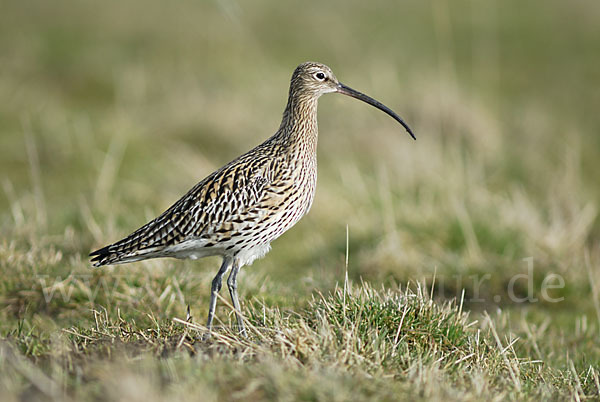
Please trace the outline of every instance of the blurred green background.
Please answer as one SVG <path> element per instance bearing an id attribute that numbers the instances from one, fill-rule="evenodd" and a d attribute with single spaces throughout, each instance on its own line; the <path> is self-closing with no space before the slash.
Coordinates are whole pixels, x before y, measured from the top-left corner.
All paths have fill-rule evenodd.
<path id="1" fill-rule="evenodd" d="M 285 103 L 290 75 L 297 64 L 310 59 L 328 64 L 341 81 L 376 98 L 401 114 L 419 138 L 414 143 L 393 120 L 378 111 L 352 99 L 334 95 L 324 96 L 320 103 L 319 183 L 312 211 L 295 228 L 273 244 L 273 252 L 244 272 L 295 290 L 329 289 L 344 278 L 347 224 L 349 229 L 349 275 L 378 283 L 431 280 L 435 271 L 444 297 L 482 293 L 486 309 L 496 295 L 507 302 L 506 285 L 512 276 L 526 271 L 525 258 L 534 258 L 537 287 L 548 272 L 563 275 L 567 287 L 555 292 L 566 300 L 543 308 L 594 310 L 591 303 L 578 295 L 591 294 L 589 266 L 598 277 L 600 225 L 598 221 L 600 130 L 600 3 L 585 1 L 536 3 L 513 1 L 345 1 L 289 3 L 264 0 L 250 3 L 226 0 L 162 2 L 3 2 L 0 18 L 0 218 L 5 272 L 32 267 L 35 273 L 89 273 L 86 255 L 90 250 L 121 238 L 162 211 L 204 176 L 276 132 Z M 111 268 L 106 272 L 125 275 L 155 269 L 184 269 L 213 274 L 219 262 L 210 259 L 197 263 L 170 260 Z M 16 252 L 43 253 L 45 249 L 61 255 L 55 262 L 36 263 L 27 258 L 8 260 Z M 490 274 L 479 289 L 465 278 Z"/>

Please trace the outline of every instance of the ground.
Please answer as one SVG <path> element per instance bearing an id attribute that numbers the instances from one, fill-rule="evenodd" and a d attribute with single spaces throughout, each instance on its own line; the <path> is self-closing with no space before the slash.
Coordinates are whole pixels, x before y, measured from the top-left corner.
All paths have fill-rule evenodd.
<path id="1" fill-rule="evenodd" d="M 5 1 L 0 18 L 0 400 L 8 400 L 321 400 L 483 400 L 596 399 L 600 397 L 600 236 L 598 172 L 600 165 L 600 74 L 600 6 L 594 2 L 571 2 L 465 1 L 376 2 L 344 1 L 302 3 L 302 7 L 267 0 L 251 4 L 232 1 L 163 3 L 130 0 L 117 4 Z M 210 283 L 221 262 L 213 257 L 199 261 L 158 260 L 92 270 L 86 254 L 123 236 L 164 210 L 203 177 L 275 132 L 286 101 L 289 78 L 296 65 L 309 59 L 329 64 L 340 81 L 381 101 L 400 114 L 416 133 L 417 141 L 410 139 L 399 125 L 383 113 L 350 98 L 329 94 L 320 99 L 319 180 L 313 209 L 295 228 L 273 243 L 273 251 L 241 272 L 238 283 L 250 337 L 238 337 L 225 288 L 217 312 L 219 326 L 210 341 L 203 339 Z"/>

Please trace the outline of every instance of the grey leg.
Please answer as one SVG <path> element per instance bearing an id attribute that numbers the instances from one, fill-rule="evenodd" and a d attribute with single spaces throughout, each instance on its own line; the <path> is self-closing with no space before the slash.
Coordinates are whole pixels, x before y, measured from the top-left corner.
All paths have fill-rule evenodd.
<path id="1" fill-rule="evenodd" d="M 227 272 L 232 264 L 232 259 L 225 257 L 222 264 L 220 269 L 214 278 L 212 282 L 211 289 L 211 295 L 209 309 L 207 324 L 207 327 L 209 331 L 209 335 L 212 328 L 212 324 L 216 307 L 217 299 L 217 295 L 220 290 L 222 286 L 222 279 L 223 275 Z"/>
<path id="2" fill-rule="evenodd" d="M 239 331 L 242 336 L 246 337 L 247 335 L 244 324 L 237 292 L 237 275 L 240 269 L 239 262 L 236 260 L 234 260 L 231 272 L 228 278 L 227 283 L 228 287 L 235 311 Z"/>

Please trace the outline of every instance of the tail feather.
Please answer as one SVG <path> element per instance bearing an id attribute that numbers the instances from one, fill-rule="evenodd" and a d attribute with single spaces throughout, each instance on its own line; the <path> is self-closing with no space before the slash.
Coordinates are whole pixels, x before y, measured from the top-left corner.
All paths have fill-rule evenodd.
<path id="1" fill-rule="evenodd" d="M 195 227 L 188 210 L 195 201 L 194 197 L 188 195 L 177 202 L 158 217 L 119 241 L 92 252 L 89 256 L 92 257 L 91 261 L 95 267 L 112 264 L 124 263 L 162 256 L 161 251 L 166 247 L 182 241 L 191 233 L 195 231 Z M 189 192 L 193 195 L 197 188 L 195 187 Z"/>
<path id="2" fill-rule="evenodd" d="M 104 247 L 93 252 L 89 254 L 94 267 L 99 267 L 104 265 L 108 265 L 116 263 L 124 262 L 123 259 L 129 253 L 118 252 L 115 246 L 119 243 L 115 243 Z"/>
<path id="3" fill-rule="evenodd" d="M 153 221 L 139 229 L 130 235 L 112 244 L 106 246 L 90 253 L 91 261 L 94 267 L 99 267 L 105 265 L 126 263 L 140 260 L 146 258 L 156 250 L 159 244 L 150 244 L 144 235 L 150 230 L 155 222 Z"/>
<path id="4" fill-rule="evenodd" d="M 109 261 L 112 253 L 110 251 L 110 246 L 106 246 L 102 248 L 92 252 L 88 255 L 91 257 L 91 261 L 95 267 L 98 267 L 104 265 L 109 264 Z"/>
<path id="5" fill-rule="evenodd" d="M 178 238 L 169 234 L 175 229 L 167 215 L 168 211 L 154 220 L 143 226 L 128 236 L 112 244 L 106 246 L 90 253 L 91 261 L 96 268 L 105 265 L 125 263 L 136 261 L 156 256 L 156 252 L 163 248 L 171 241 L 177 240 L 182 237 L 181 233 Z"/>
<path id="6" fill-rule="evenodd" d="M 119 243 L 115 243 L 115 245 L 110 245 L 97 250 L 89 254 L 92 263 L 94 267 L 98 267 L 106 265 L 127 263 L 137 261 L 144 259 L 151 258 L 154 254 L 156 248 L 134 250 L 126 252 L 121 251 L 121 252 L 115 250 L 114 246 Z"/>

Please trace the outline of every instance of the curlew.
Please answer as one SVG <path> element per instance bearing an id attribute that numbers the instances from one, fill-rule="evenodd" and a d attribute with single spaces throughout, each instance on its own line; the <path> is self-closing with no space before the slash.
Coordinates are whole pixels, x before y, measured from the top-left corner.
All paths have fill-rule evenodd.
<path id="1" fill-rule="evenodd" d="M 231 269 L 227 282 L 240 333 L 246 335 L 237 289 L 237 276 L 241 268 L 264 256 L 270 249 L 270 243 L 288 230 L 308 212 L 313 201 L 317 178 L 317 100 L 324 93 L 340 93 L 363 101 L 385 112 L 399 122 L 415 140 L 414 135 L 406 123 L 393 111 L 378 101 L 339 82 L 329 67 L 320 63 L 306 62 L 298 66 L 292 75 L 288 99 L 280 126 L 276 133 L 261 144 L 230 162 L 198 183 L 184 196 L 159 216 L 123 239 L 91 253 L 92 261 L 95 267 L 132 262 L 151 258 L 168 257 L 196 259 L 208 256 L 219 256 L 223 258 L 220 269 L 212 281 L 207 326 L 210 335 L 217 301 L 217 295 L 221 288 L 223 276 Z"/>

